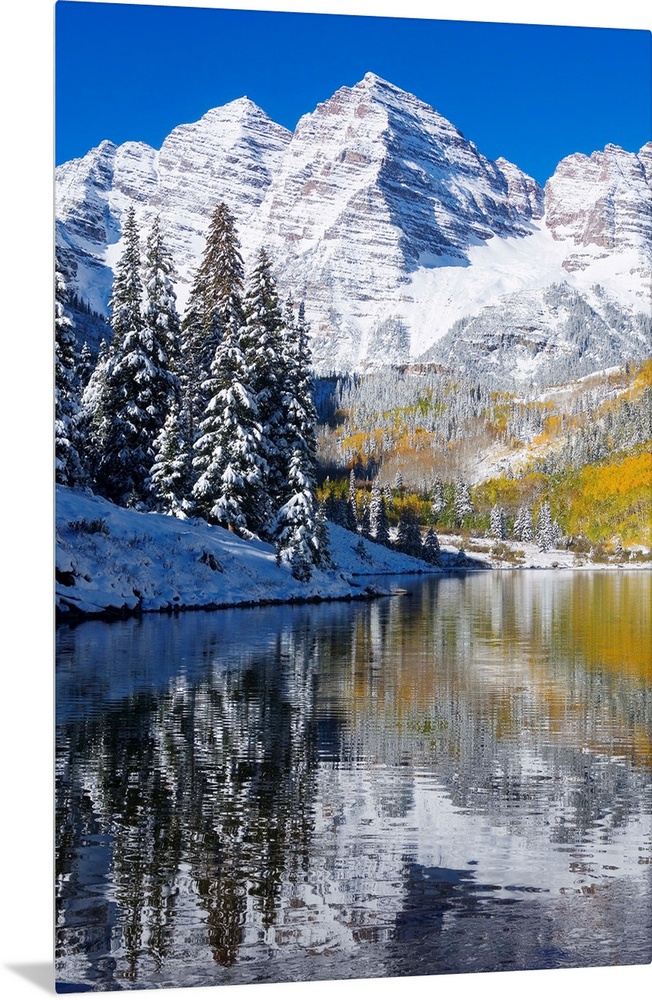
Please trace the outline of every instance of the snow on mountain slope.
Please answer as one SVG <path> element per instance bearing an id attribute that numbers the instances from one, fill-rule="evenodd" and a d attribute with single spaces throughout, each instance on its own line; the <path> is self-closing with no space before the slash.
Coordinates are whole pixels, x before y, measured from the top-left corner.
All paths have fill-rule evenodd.
<path id="1" fill-rule="evenodd" d="M 495 236 L 526 236 L 532 216 L 540 214 L 541 193 L 537 184 L 507 163 L 508 177 L 434 109 L 369 72 L 359 84 L 341 89 L 298 123 L 279 172 L 261 205 L 260 226 L 272 245 L 281 282 L 305 297 L 314 340 L 314 356 L 317 367 L 354 367 L 365 357 L 386 356 L 386 333 L 398 343 L 397 360 L 409 353 L 409 333 L 402 323 L 408 277 L 420 264 L 432 269 L 447 261 L 467 265 L 469 248 Z"/>
<path id="2" fill-rule="evenodd" d="M 652 157 L 652 143 L 648 143 L 638 154 L 629 153 L 614 145 L 607 145 L 603 152 L 593 152 L 590 157 L 576 153 L 562 160 L 545 189 L 546 223 L 556 240 L 569 240 L 578 248 L 603 248 L 603 256 L 610 250 L 640 249 L 649 255 L 652 242 L 652 199 L 650 195 L 650 174 L 646 167 Z M 579 250 L 564 263 L 567 271 L 583 267 L 585 260 L 590 264 L 591 257 L 586 258 Z"/>
<path id="3" fill-rule="evenodd" d="M 179 273 L 178 300 L 182 308 L 203 246 L 208 220 L 217 201 L 226 200 L 236 217 L 246 263 L 261 244 L 269 248 L 282 293 L 305 298 L 317 371 L 364 369 L 423 358 L 448 364 L 454 359 L 446 339 L 456 336 L 461 364 L 478 365 L 486 356 L 511 378 L 537 378 L 554 358 L 568 355 L 568 344 L 554 332 L 554 317 L 543 304 L 542 291 L 564 283 L 581 298 L 580 310 L 597 310 L 607 330 L 616 322 L 611 350 L 636 358 L 650 349 L 636 313 L 650 314 L 650 276 L 652 272 L 652 143 L 635 154 L 611 145 L 589 157 L 578 154 L 564 159 L 544 189 L 507 160 L 488 161 L 451 123 L 414 96 L 369 73 L 353 87 L 345 87 L 300 120 L 293 135 L 275 124 L 246 97 L 210 111 L 198 122 L 173 129 L 158 152 L 136 142 L 117 147 L 108 142 L 57 169 L 57 238 L 72 287 L 97 311 L 106 311 L 124 211 L 132 201 L 144 230 L 158 212 Z M 610 364 L 604 343 L 584 352 L 586 364 Z M 499 354 L 491 344 L 500 336 L 499 321 L 509 333 Z M 466 339 L 455 324 L 472 320 L 476 326 Z M 521 326 L 537 349 L 518 346 Z"/>
<path id="4" fill-rule="evenodd" d="M 198 122 L 177 127 L 165 140 L 159 152 L 139 143 L 126 143 L 118 147 L 106 140 L 84 157 L 61 165 L 56 172 L 57 244 L 71 276 L 70 286 L 96 311 L 107 313 L 114 265 L 120 254 L 121 221 L 129 205 L 133 203 L 143 232 L 159 214 L 161 227 L 182 282 L 178 301 L 183 305 L 193 270 L 202 251 L 209 218 L 216 204 L 224 199 L 233 210 L 242 231 L 246 231 L 247 221 L 260 204 L 290 137 L 290 132 L 272 122 L 253 102 L 243 98 L 206 113 Z"/>

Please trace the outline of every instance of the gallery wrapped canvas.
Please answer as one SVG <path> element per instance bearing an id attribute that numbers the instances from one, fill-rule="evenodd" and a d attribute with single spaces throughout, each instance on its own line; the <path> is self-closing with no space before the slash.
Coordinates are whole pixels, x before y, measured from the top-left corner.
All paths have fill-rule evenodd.
<path id="1" fill-rule="evenodd" d="M 652 169 L 650 34 L 643 30 L 391 16 L 71 2 L 56 3 L 55 360 L 56 595 L 56 989 L 67 992 L 300 983 L 647 965 L 652 961 L 651 679 Z"/>

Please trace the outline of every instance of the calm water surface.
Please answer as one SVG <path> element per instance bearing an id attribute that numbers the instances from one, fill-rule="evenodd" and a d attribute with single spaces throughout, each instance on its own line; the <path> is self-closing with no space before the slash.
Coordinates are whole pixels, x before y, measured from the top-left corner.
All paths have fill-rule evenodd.
<path id="1" fill-rule="evenodd" d="M 57 630 L 57 976 L 60 983 L 101 990 L 641 963 L 652 961 L 652 751 L 651 576 L 643 572 L 516 572 L 402 580 L 410 595 L 372 602 L 159 616 L 112 624 L 90 622 Z"/>

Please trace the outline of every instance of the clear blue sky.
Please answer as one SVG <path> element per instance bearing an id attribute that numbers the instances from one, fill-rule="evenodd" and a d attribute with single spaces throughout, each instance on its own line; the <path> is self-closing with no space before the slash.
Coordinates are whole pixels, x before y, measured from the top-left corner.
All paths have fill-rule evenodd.
<path id="1" fill-rule="evenodd" d="M 138 139 L 158 148 L 175 125 L 196 120 L 209 109 L 245 95 L 262 107 L 272 119 L 292 130 L 299 118 L 344 85 L 353 85 L 370 70 L 429 103 L 452 122 L 490 158 L 505 156 L 543 184 L 562 157 L 577 151 L 587 154 L 612 142 L 634 152 L 652 138 L 652 33 L 642 30 L 534 26 L 464 22 L 87 3 L 60 0 L 56 5 L 56 163 L 82 155 L 105 138 L 116 143 Z"/>

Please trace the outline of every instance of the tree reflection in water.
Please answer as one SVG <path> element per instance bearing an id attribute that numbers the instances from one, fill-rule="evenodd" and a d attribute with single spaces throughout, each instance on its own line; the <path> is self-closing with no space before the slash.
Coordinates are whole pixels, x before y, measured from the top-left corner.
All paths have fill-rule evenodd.
<path id="1" fill-rule="evenodd" d="M 650 766 L 651 707 L 649 666 L 616 623 L 633 617 L 641 642 L 649 632 L 649 579 L 644 575 L 504 574 L 412 581 L 410 598 L 361 604 L 191 614 L 59 629 L 57 663 L 57 962 L 60 981 L 111 989 L 124 984 L 147 986 L 369 976 L 649 961 Z"/>

